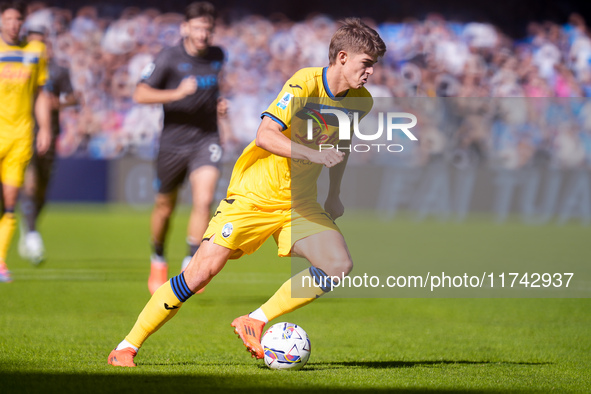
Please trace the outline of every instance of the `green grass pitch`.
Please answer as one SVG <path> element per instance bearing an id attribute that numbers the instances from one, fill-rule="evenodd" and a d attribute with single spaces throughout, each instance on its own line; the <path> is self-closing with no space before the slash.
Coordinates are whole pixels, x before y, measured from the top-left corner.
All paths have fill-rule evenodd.
<path id="1" fill-rule="evenodd" d="M 172 321 L 149 339 L 136 358 L 139 368 L 125 369 L 107 365 L 107 354 L 126 335 L 149 297 L 146 282 L 149 269 L 149 211 L 109 206 L 50 206 L 42 222 L 49 259 L 42 267 L 33 267 L 18 257 L 14 243 L 7 260 L 15 278 L 12 284 L 0 284 L 0 393 L 53 393 L 137 392 L 146 393 L 188 392 L 427 392 L 591 392 L 591 299 L 322 299 L 281 319 L 299 324 L 310 334 L 313 354 L 303 371 L 271 371 L 259 360 L 251 359 L 229 325 L 233 318 L 256 308 L 269 297 L 290 274 L 289 259 L 278 259 L 272 241 L 255 254 L 230 263 L 202 294 L 192 298 Z M 400 218 L 393 225 L 405 230 L 395 256 L 403 262 L 440 229 L 443 224 L 427 222 L 420 225 Z M 172 275 L 178 271 L 184 252 L 185 208 L 176 213 L 168 250 Z M 546 236 L 562 236 L 572 253 L 589 257 L 589 229 L 574 223 Z M 450 225 L 450 236 L 470 234 L 473 223 Z M 519 235 L 527 225 L 508 223 L 497 227 Z M 547 241 L 543 226 L 538 233 L 540 245 Z M 471 258 L 482 256 L 475 249 Z M 424 247 L 419 254 L 429 256 Z"/>

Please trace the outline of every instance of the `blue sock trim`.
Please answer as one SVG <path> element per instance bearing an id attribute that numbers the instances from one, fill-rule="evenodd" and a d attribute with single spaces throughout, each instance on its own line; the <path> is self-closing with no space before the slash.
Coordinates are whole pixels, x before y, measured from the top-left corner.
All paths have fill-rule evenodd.
<path id="1" fill-rule="evenodd" d="M 310 267 L 309 270 L 319 288 L 325 292 L 332 291 L 333 287 L 333 283 L 330 277 L 322 270 L 318 268 L 314 267 Z"/>
<path id="2" fill-rule="evenodd" d="M 15 208 L 5 208 L 4 211 L 4 213 L 7 213 L 14 214 L 15 210 Z"/>
<path id="3" fill-rule="evenodd" d="M 184 273 L 182 273 L 170 279 L 171 286 L 173 291 L 175 295 L 179 300 L 179 301 L 184 302 L 190 298 L 194 294 L 190 290 L 187 285 L 184 277 Z"/>

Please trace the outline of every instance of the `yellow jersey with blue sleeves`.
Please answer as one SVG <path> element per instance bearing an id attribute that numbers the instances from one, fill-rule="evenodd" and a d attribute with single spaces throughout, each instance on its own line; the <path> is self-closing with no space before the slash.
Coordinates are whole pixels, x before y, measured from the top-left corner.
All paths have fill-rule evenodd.
<path id="1" fill-rule="evenodd" d="M 235 164 L 228 190 L 228 197 L 242 196 L 269 209 L 289 209 L 292 205 L 292 182 L 297 178 L 298 200 L 309 201 L 316 201 L 316 184 L 323 166 L 304 160 L 294 160 L 273 154 L 257 146 L 253 140 L 245 149 Z M 307 113 L 316 111 L 319 102 L 325 107 L 343 108 L 343 98 L 360 98 L 364 100 L 354 100 L 356 108 L 352 110 L 359 112 L 361 118 L 370 111 L 373 103 L 370 93 L 364 88 L 348 90 L 344 96 L 335 97 L 329 88 L 326 77 L 327 68 L 315 67 L 300 69 L 288 80 L 275 100 L 262 115 L 270 117 L 282 127 L 284 135 L 288 138 L 292 138 L 292 120 L 306 118 Z M 315 141 L 333 141 L 338 133 L 338 126 L 333 122 L 328 122 L 323 130 L 324 136 L 309 142 L 301 138 L 292 139 L 292 143 L 301 143 L 314 149 L 319 149 Z M 299 130 L 305 122 L 296 122 L 298 126 L 297 136 L 301 137 L 305 130 Z M 317 98 L 308 102 L 307 98 Z"/>
<path id="2" fill-rule="evenodd" d="M 9 140 L 23 138 L 32 138 L 32 132 L 34 124 L 33 112 L 35 96 L 39 88 L 45 84 L 48 77 L 48 69 L 45 51 L 45 46 L 42 42 L 34 41 L 17 45 L 9 45 L 0 38 L 0 140 Z"/>

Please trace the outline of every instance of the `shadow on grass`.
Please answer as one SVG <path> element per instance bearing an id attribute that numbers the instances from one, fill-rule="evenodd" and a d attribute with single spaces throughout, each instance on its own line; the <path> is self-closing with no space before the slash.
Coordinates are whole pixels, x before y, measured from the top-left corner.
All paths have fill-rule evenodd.
<path id="1" fill-rule="evenodd" d="M 220 364 L 220 374 L 200 374 L 186 375 L 157 373 L 136 368 L 118 368 L 112 373 L 86 373 L 14 372 L 0 371 L 0 390 L 1 394 L 24 393 L 110 393 L 115 392 L 148 394 L 153 393 L 159 394 L 184 392 L 213 393 L 237 392 L 244 393 L 278 392 L 285 393 L 383 393 L 419 393 L 423 392 L 446 393 L 469 393 L 524 392 L 524 390 L 472 389 L 419 387 L 415 388 L 373 387 L 350 388 L 341 386 L 333 386 L 314 383 L 306 378 L 307 373 L 311 373 L 310 377 L 315 376 L 314 372 L 344 368 L 350 368 L 353 374 L 356 368 L 379 369 L 409 368 L 425 366 L 430 367 L 459 364 L 526 365 L 542 365 L 551 363 L 488 361 L 442 360 L 440 361 L 370 361 L 322 363 L 314 363 L 307 366 L 301 371 L 292 372 L 284 371 L 271 371 L 267 374 L 248 374 L 224 373 L 225 365 Z M 150 364 L 155 367 L 164 364 Z"/>
<path id="2" fill-rule="evenodd" d="M 519 362 L 497 361 L 479 361 L 457 360 L 426 360 L 424 361 L 360 361 L 338 362 L 323 362 L 311 364 L 305 368 L 308 370 L 320 370 L 336 368 L 349 368 L 353 367 L 373 369 L 388 369 L 401 368 L 424 367 L 433 367 L 458 364 L 459 365 L 484 365 L 489 364 L 498 366 L 499 365 L 547 365 L 552 363 L 546 362 Z"/>
<path id="3" fill-rule="evenodd" d="M 317 371 L 333 369 L 349 368 L 372 369 L 390 369 L 420 367 L 434 367 L 450 365 L 489 365 L 493 366 L 506 365 L 527 365 L 531 366 L 542 365 L 550 365 L 550 362 L 521 362 L 499 361 L 479 361 L 457 360 L 425 360 L 423 361 L 359 361 L 325 362 L 316 362 L 307 364 L 301 372 L 312 371 Z M 217 363 L 193 361 L 186 361 L 184 362 L 168 362 L 164 363 L 146 362 L 142 362 L 140 366 L 214 366 L 222 368 L 235 366 L 237 362 L 227 363 Z M 261 370 L 267 370 L 267 367 L 261 362 L 257 367 Z M 245 366 L 252 366 L 252 363 L 244 363 Z"/>

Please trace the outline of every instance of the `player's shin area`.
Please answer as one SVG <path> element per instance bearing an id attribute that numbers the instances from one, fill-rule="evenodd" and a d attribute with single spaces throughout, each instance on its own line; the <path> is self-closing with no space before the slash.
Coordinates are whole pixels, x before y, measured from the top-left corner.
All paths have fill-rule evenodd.
<path id="1" fill-rule="evenodd" d="M 185 279 L 190 290 L 195 293 L 205 286 L 213 277 L 219 273 L 226 263 L 233 251 L 223 246 L 216 244 L 213 237 L 208 241 L 204 241 L 199 249 L 192 259 L 185 271 Z"/>

